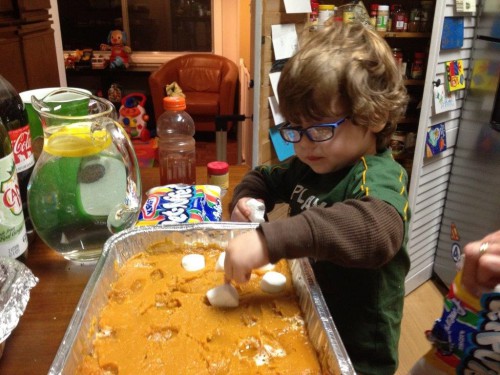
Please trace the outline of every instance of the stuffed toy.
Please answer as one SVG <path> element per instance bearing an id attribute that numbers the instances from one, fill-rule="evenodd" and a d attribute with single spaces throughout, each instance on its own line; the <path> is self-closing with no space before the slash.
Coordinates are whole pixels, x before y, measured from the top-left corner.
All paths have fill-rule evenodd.
<path id="1" fill-rule="evenodd" d="M 100 47 L 101 50 L 111 50 L 110 61 L 110 69 L 119 68 L 128 68 L 129 64 L 129 56 L 132 52 L 130 47 L 127 46 L 127 36 L 125 32 L 120 30 L 112 30 L 108 35 L 108 44 L 101 44 Z"/>
<path id="2" fill-rule="evenodd" d="M 166 85 L 165 90 L 166 96 L 175 97 L 185 97 L 185 95 L 182 90 L 180 86 L 174 81 L 173 83 Z"/>

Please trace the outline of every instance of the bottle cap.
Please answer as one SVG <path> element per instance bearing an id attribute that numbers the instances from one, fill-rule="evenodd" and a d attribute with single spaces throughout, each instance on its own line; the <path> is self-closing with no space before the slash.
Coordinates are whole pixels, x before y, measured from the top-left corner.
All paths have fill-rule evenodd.
<path id="1" fill-rule="evenodd" d="M 229 169 L 229 166 L 227 162 L 221 161 L 212 161 L 207 164 L 207 170 L 208 174 L 213 175 L 221 175 L 227 173 Z"/>
<path id="2" fill-rule="evenodd" d="M 184 110 L 186 109 L 186 105 L 185 98 L 183 97 L 174 97 L 168 96 L 170 97 L 164 97 L 163 100 L 163 107 L 165 110 L 178 111 Z"/>

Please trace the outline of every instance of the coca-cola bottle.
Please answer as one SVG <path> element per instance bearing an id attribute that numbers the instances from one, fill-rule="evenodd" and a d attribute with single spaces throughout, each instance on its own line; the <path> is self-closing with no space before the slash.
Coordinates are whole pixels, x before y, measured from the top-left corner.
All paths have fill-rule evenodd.
<path id="1" fill-rule="evenodd" d="M 29 234 L 33 233 L 31 222 L 29 216 L 27 202 L 27 186 L 35 164 L 35 160 L 31 144 L 31 137 L 27 113 L 23 102 L 18 93 L 8 81 L 0 74 L 0 118 L 8 133 L 11 142 L 21 197 L 24 216 L 26 223 L 26 228 Z"/>
<path id="2" fill-rule="evenodd" d="M 7 131 L 0 119 L 0 220 L 0 256 L 16 258 L 27 252 L 28 243 L 20 193 L 17 176 L 11 144 Z"/>

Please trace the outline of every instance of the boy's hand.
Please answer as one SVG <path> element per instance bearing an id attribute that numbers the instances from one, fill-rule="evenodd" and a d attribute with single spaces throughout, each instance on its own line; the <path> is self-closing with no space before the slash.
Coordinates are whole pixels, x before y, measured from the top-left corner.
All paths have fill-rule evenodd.
<path id="1" fill-rule="evenodd" d="M 227 283 L 233 280 L 239 283 L 244 283 L 249 281 L 252 270 L 263 266 L 269 263 L 268 252 L 266 243 L 262 233 L 256 230 L 253 230 L 240 235 L 229 241 L 225 254 L 224 268 L 225 272 L 225 279 Z"/>
<path id="2" fill-rule="evenodd" d="M 251 220 L 250 218 L 252 210 L 247 206 L 246 202 L 252 198 L 245 197 L 238 200 L 238 201 L 231 214 L 231 221 L 242 222 L 250 222 Z M 263 202 L 263 200 L 259 199 L 256 200 Z"/>

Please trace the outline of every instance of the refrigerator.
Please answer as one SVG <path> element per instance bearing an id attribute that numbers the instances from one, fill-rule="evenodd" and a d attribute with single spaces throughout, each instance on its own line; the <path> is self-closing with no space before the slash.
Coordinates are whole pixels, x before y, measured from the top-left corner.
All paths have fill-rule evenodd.
<path id="1" fill-rule="evenodd" d="M 500 0 L 482 0 L 478 5 L 478 18 L 476 22 L 476 36 L 473 42 L 468 81 L 466 88 L 449 182 L 442 219 L 434 265 L 434 272 L 446 285 L 450 285 L 456 273 L 456 265 L 467 242 L 479 240 L 486 234 L 500 229 Z"/>

